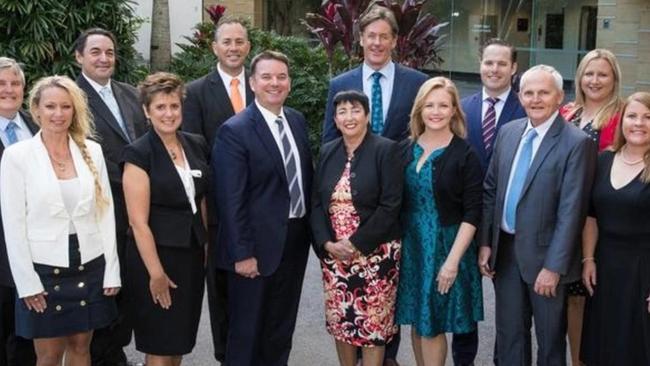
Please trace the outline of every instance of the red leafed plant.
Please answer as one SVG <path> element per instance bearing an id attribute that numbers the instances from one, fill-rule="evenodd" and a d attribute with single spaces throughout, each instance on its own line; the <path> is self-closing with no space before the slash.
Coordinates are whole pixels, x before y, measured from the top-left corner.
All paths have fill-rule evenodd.
<path id="1" fill-rule="evenodd" d="M 389 8 L 394 12 L 398 24 L 399 30 L 395 57 L 395 61 L 413 68 L 421 68 L 426 65 L 438 67 L 443 61 L 439 54 L 441 42 L 444 38 L 440 31 L 449 23 L 440 23 L 430 14 L 422 14 L 422 7 L 430 0 L 406 0 L 401 4 L 395 0 L 325 0 L 322 5 L 319 13 L 307 13 L 303 23 L 321 42 L 331 60 L 337 45 L 340 42 L 345 53 L 349 58 L 353 58 L 359 51 L 358 44 L 359 40 L 358 27 L 359 18 L 372 6 L 379 5 Z"/>
<path id="2" fill-rule="evenodd" d="M 213 5 L 206 8 L 205 9 L 209 16 L 210 16 L 212 23 L 216 25 L 223 16 L 226 10 L 226 7 L 222 5 Z"/>

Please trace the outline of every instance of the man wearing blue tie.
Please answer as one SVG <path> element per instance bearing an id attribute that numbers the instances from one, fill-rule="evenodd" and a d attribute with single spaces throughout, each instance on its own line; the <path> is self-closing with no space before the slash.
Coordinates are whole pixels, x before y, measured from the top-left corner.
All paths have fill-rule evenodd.
<path id="1" fill-rule="evenodd" d="M 579 238 L 586 216 L 597 151 L 589 137 L 560 117 L 558 111 L 564 95 L 562 77 L 553 67 L 539 64 L 521 75 L 519 98 L 528 116 L 511 122 L 502 128 L 496 140 L 492 157 L 484 182 L 484 206 L 479 255 L 479 266 L 483 275 L 494 278 L 496 301 L 497 354 L 500 365 L 531 365 L 531 352 L 529 338 L 532 321 L 534 319 L 538 348 L 537 364 L 542 366 L 566 365 L 566 295 L 565 284 L 579 279 L 581 273 Z"/>
<path id="2" fill-rule="evenodd" d="M 372 132 L 394 140 L 399 141 L 407 137 L 411 109 L 417 92 L 428 76 L 416 70 L 392 62 L 392 53 L 397 44 L 398 26 L 394 14 L 387 8 L 375 5 L 359 20 L 360 42 L 363 49 L 363 55 L 364 61 L 362 65 L 333 78 L 330 83 L 323 127 L 322 142 L 326 143 L 340 136 L 339 132 L 336 128 L 333 117 L 334 107 L 332 103 L 333 98 L 339 91 L 352 89 L 362 91 L 368 96 L 370 101 L 371 127 Z"/>
<path id="3" fill-rule="evenodd" d="M 127 240 L 128 222 L 122 186 L 122 172 L 120 166 L 124 147 L 145 133 L 147 129 L 143 110 L 137 92 L 133 86 L 112 79 L 117 58 L 117 45 L 115 36 L 109 31 L 99 28 L 85 30 L 75 41 L 75 58 L 81 68 L 81 73 L 75 81 L 88 97 L 88 104 L 94 120 L 96 133 L 100 141 L 107 168 L 114 204 L 116 224 L 117 247 L 120 263 L 124 263 L 124 252 Z M 117 321 L 109 327 L 94 332 L 91 347 L 92 365 L 97 366 L 120 366 L 128 364 L 122 348 L 130 343 L 132 330 L 125 317 L 125 292 L 121 292 L 116 298 L 119 312 Z M 121 267 L 121 273 L 125 274 L 125 269 Z"/>
<path id="4" fill-rule="evenodd" d="M 29 115 L 21 110 L 24 96 L 25 78 L 22 69 L 15 60 L 5 57 L 0 57 L 0 156 L 1 158 L 5 148 L 19 141 L 31 138 L 38 130 L 38 126 L 34 124 Z M 14 325 L 15 287 L 8 262 L 3 226 L 0 218 L 0 365 L 17 366 L 34 366 L 36 362 L 32 341 L 14 335 Z"/>

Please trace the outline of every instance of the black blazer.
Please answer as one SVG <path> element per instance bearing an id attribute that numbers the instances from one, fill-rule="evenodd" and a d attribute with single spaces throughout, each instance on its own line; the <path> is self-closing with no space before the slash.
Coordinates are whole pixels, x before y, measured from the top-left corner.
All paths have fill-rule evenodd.
<path id="1" fill-rule="evenodd" d="M 14 284 L 8 261 L 2 219 L 0 216 L 0 286 L 14 287 Z M 18 112 L 32 134 L 33 135 L 38 132 L 39 128 L 32 120 L 28 113 L 23 111 Z M 0 159 L 2 156 L 5 148 L 4 144 L 0 141 Z"/>
<path id="2" fill-rule="evenodd" d="M 207 141 L 209 147 L 212 147 L 217 129 L 229 118 L 235 114 L 225 86 L 216 68 L 212 72 L 189 83 L 186 89 L 186 96 L 183 106 L 183 118 L 182 129 L 185 131 L 202 135 Z M 248 80 L 249 74 L 245 73 L 245 83 L 246 105 L 249 105 L 254 99 L 254 95 L 249 85 Z"/>
<path id="3" fill-rule="evenodd" d="M 403 187 L 403 177 L 398 144 L 388 139 L 368 132 L 361 144 L 355 151 L 351 164 L 350 177 L 353 204 L 360 218 L 360 224 L 356 232 L 349 238 L 353 245 L 366 256 L 370 254 L 381 244 L 401 237 L 399 218 Z M 316 172 L 312 200 L 311 226 L 313 231 L 315 252 L 321 257 L 325 255 L 324 244 L 328 241 L 335 241 L 335 236 L 330 222 L 328 210 L 332 193 L 344 170 L 347 159 L 347 154 L 343 139 L 339 137 L 323 146 Z"/>
<path id="4" fill-rule="evenodd" d="M 128 229 L 128 221 L 122 186 L 122 172 L 120 164 L 124 147 L 128 145 L 129 141 L 113 115 L 100 96 L 93 88 L 84 76 L 80 74 L 75 81 L 88 97 L 88 104 L 94 120 L 96 133 L 96 140 L 101 145 L 105 160 L 114 202 L 114 208 L 116 220 L 116 228 L 118 235 L 118 246 L 120 246 L 119 240 L 125 235 Z M 123 120 L 132 122 L 136 138 L 142 136 L 148 128 L 141 103 L 136 90 L 133 86 L 113 80 L 111 80 L 111 87 L 115 98 L 118 104 Z"/>
<path id="5" fill-rule="evenodd" d="M 483 176 L 483 170 L 477 154 L 467 141 L 455 135 L 445 150 L 432 166 L 432 172 L 435 184 L 434 189 L 435 202 L 438 209 L 441 224 L 446 226 L 465 222 L 475 226 L 478 230 L 480 226 L 482 210 Z M 414 141 L 409 139 L 400 143 L 404 157 L 405 167 L 413 160 L 413 147 Z"/>
<path id="6" fill-rule="evenodd" d="M 207 159 L 208 155 L 208 148 L 203 136 L 177 131 L 178 138 L 182 146 L 191 169 L 200 171 L 200 177 L 194 176 L 195 194 L 195 200 L 198 210 L 193 214 L 182 182 L 175 167 L 158 134 L 151 130 L 125 148 L 123 162 L 131 163 L 145 170 L 149 176 L 150 182 L 150 201 L 149 224 L 157 246 L 189 248 L 192 244 L 194 235 L 199 244 L 205 244 L 207 236 L 201 217 L 201 201 L 207 191 L 208 173 Z"/>

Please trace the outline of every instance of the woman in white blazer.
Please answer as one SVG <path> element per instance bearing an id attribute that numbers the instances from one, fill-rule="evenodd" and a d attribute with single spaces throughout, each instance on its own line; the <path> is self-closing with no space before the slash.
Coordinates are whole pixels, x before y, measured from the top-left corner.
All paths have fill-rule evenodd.
<path id="1" fill-rule="evenodd" d="M 0 167 L 0 200 L 8 257 L 18 296 L 16 307 L 16 334 L 25 338 L 33 339 L 39 365 L 60 365 L 65 353 L 66 365 L 90 365 L 89 346 L 93 330 L 109 325 L 117 313 L 112 296 L 116 295 L 121 285 L 116 245 L 113 203 L 101 147 L 87 138 L 92 135 L 93 129 L 85 95 L 70 78 L 53 75 L 39 80 L 30 93 L 30 113 L 41 129 L 33 138 L 16 143 L 5 150 Z"/>

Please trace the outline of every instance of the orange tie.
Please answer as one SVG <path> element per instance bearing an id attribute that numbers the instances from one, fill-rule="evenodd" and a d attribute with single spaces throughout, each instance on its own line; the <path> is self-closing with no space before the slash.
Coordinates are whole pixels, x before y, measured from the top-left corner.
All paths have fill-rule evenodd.
<path id="1" fill-rule="evenodd" d="M 230 83 L 230 97 L 234 112 L 238 113 L 244 108 L 244 104 L 239 89 L 239 79 L 233 78 Z"/>

